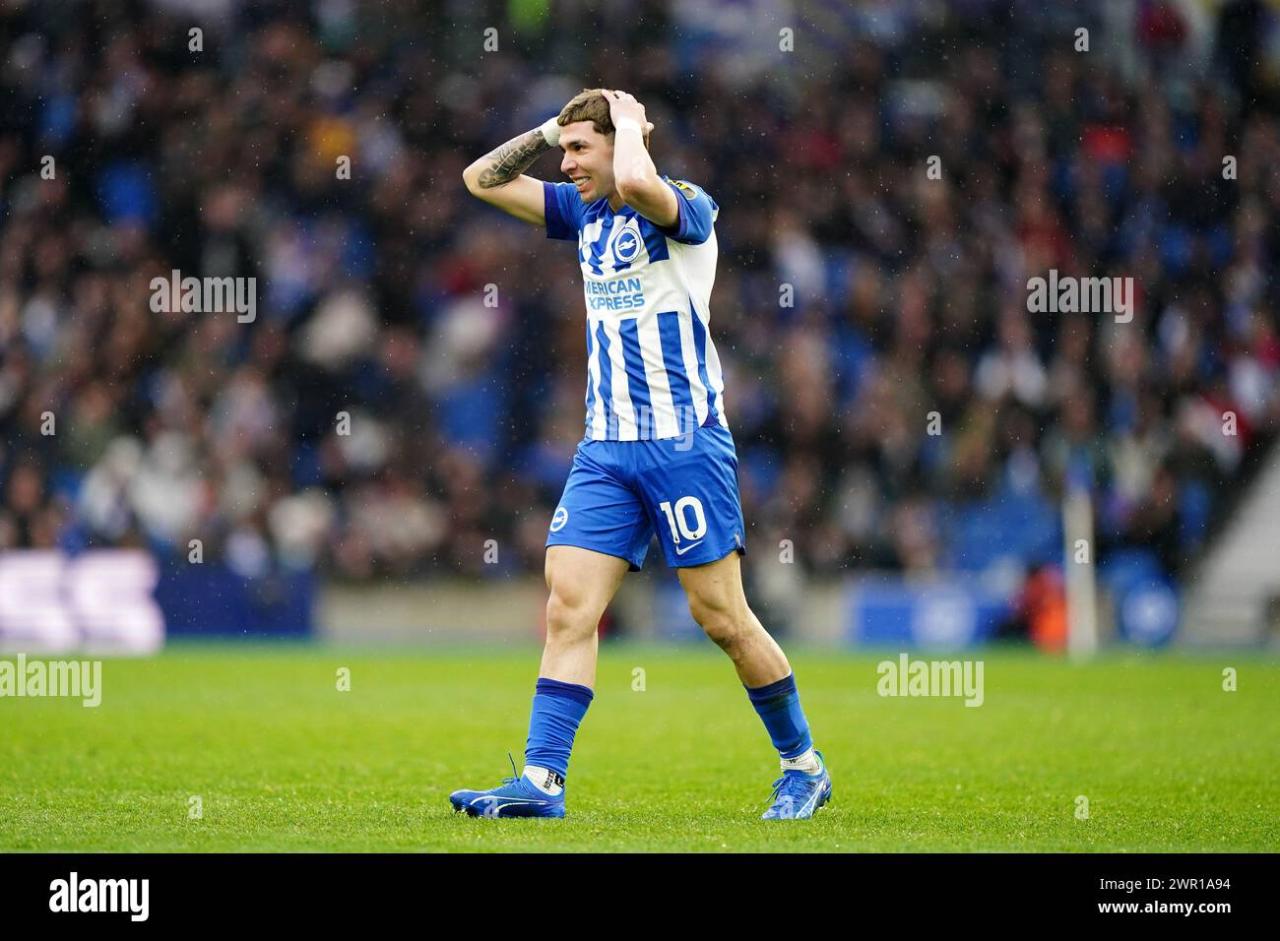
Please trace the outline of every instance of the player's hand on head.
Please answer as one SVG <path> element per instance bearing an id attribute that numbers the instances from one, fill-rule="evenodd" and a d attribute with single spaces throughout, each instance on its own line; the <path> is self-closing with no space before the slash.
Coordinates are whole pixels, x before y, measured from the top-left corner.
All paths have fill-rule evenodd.
<path id="1" fill-rule="evenodd" d="M 644 107 L 633 95 L 620 90 L 612 89 L 606 91 L 605 94 L 610 106 L 610 116 L 612 121 L 616 126 L 621 119 L 629 118 L 635 120 L 645 133 L 652 132 L 653 124 L 648 122 Z"/>

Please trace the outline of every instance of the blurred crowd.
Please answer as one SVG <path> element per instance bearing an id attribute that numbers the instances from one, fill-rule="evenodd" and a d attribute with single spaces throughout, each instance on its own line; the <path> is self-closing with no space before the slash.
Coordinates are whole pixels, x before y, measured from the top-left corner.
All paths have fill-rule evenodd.
<path id="1" fill-rule="evenodd" d="M 551 115 L 582 86 L 624 87 L 647 106 L 658 170 L 702 185 L 721 205 L 712 330 L 725 368 L 727 416 L 737 442 L 749 548 L 768 560 L 788 539 L 803 570 L 1031 567 L 1062 551 L 1057 509 L 1068 486 L 1090 490 L 1101 548 L 1145 546 L 1173 573 L 1194 556 L 1280 418 L 1280 137 L 1275 13 L 1261 3 L 1116 2 L 1049 6 L 1019 2 L 784 4 L 710 2 L 467 4 L 88 0 L 0 6 L 0 548 L 135 545 L 186 555 L 192 539 L 245 575 L 294 566 L 345 578 L 540 571 L 546 528 L 583 429 L 586 374 L 581 280 L 573 251 L 468 196 L 460 178 L 467 163 Z M 1029 312 L 1028 280 L 1049 273 L 1133 278 L 1134 314 Z M 155 309 L 151 280 L 181 276 L 256 278 L 256 315 Z M 529 172 L 560 179 L 554 155 Z"/>

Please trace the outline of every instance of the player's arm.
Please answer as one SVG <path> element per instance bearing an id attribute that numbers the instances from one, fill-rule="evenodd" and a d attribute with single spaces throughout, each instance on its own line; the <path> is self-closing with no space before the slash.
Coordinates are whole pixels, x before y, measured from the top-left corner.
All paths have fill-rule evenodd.
<path id="1" fill-rule="evenodd" d="M 470 193 L 525 222 L 541 225 L 545 225 L 544 183 L 523 173 L 542 153 L 551 148 L 540 126 L 508 141 L 467 167 L 463 174 L 463 179 Z"/>
<path id="2" fill-rule="evenodd" d="M 611 89 L 607 94 L 610 104 L 611 118 L 615 128 L 614 153 L 614 168 L 615 184 L 620 198 L 640 214 L 657 225 L 668 228 L 679 220 L 679 209 L 674 191 L 659 175 L 643 141 L 643 130 L 648 124 L 643 107 L 632 95 Z"/>

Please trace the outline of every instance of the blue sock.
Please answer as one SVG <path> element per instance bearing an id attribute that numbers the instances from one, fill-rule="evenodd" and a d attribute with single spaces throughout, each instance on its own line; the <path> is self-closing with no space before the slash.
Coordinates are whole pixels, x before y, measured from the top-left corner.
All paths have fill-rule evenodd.
<path id="1" fill-rule="evenodd" d="M 749 698 L 763 722 L 775 747 L 783 759 L 795 758 L 812 747 L 812 740 L 808 723 L 800 704 L 794 673 L 764 687 L 746 688 Z"/>
<path id="2" fill-rule="evenodd" d="M 593 698 L 593 691 L 588 687 L 541 677 L 537 680 L 525 752 L 525 764 L 550 769 L 562 777 L 566 776 L 568 763 L 576 732 Z"/>

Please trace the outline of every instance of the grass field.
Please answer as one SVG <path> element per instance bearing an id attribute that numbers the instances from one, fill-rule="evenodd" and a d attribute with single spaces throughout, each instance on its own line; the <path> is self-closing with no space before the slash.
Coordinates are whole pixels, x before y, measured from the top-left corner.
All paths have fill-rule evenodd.
<path id="1" fill-rule="evenodd" d="M 876 655 L 792 652 L 804 706 L 833 774 L 833 800 L 813 821 L 761 822 L 778 766 L 768 740 L 727 660 L 709 644 L 690 650 L 613 647 L 602 650 L 596 698 L 580 731 L 570 771 L 566 820 L 486 820 L 453 815 L 445 797 L 452 788 L 494 786 L 508 770 L 507 750 L 520 762 L 537 660 L 534 649 L 433 653 L 361 652 L 309 647 L 174 647 L 155 659 L 104 662 L 101 706 L 85 709 L 78 700 L 0 698 L 0 851 L 1280 851 L 1280 662 L 1255 657 L 1113 656 L 1082 667 L 1029 654 L 985 652 L 985 703 L 968 709 L 961 699 L 887 698 L 876 694 Z M 1223 667 L 1238 669 L 1238 692 L 1222 691 Z M 351 670 L 351 691 L 337 692 L 335 677 L 342 666 Z M 632 690 L 634 668 L 644 668 L 645 690 Z M 189 818 L 192 796 L 201 798 L 202 818 Z M 1088 798 L 1088 819 L 1076 819 L 1080 795 Z"/>

